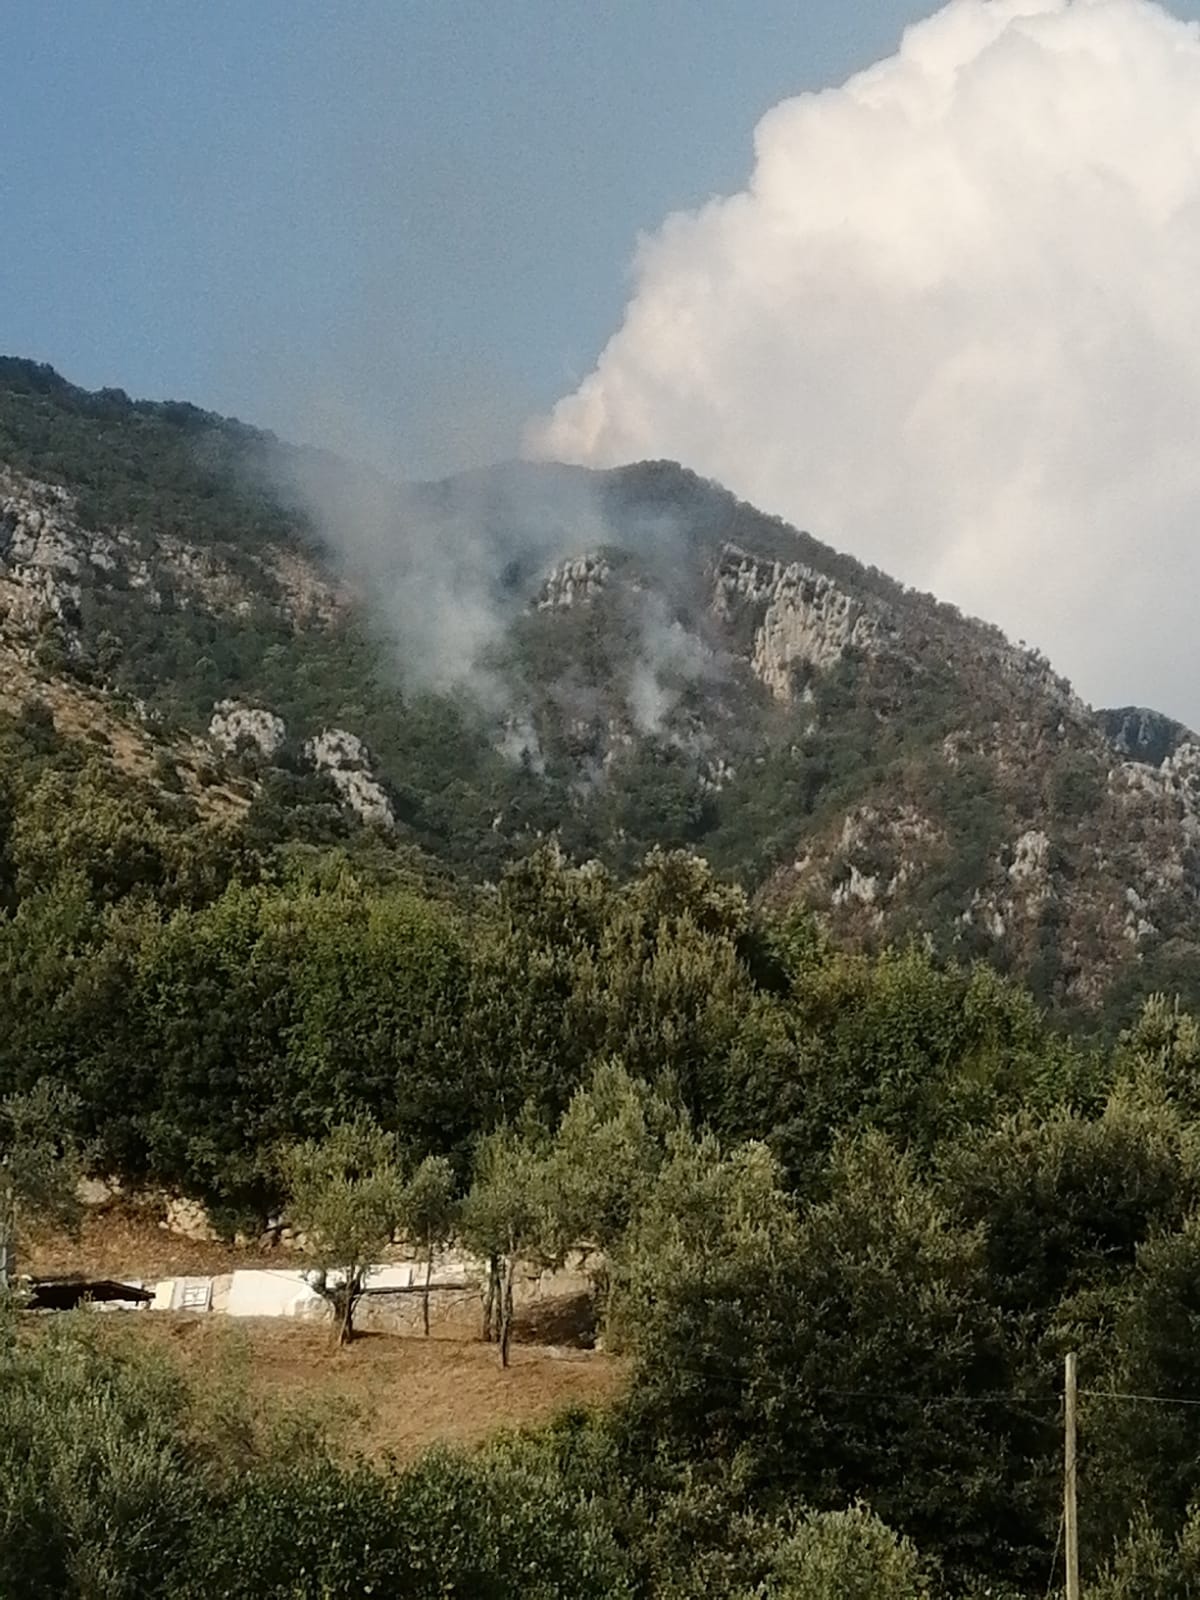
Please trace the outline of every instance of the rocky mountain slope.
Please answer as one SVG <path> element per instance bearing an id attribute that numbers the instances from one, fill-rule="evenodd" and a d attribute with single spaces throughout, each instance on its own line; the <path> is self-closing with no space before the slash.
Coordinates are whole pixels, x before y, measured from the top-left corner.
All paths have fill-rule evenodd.
<path id="1" fill-rule="evenodd" d="M 360 827 L 485 879 L 537 837 L 556 831 L 568 849 L 628 867 L 653 844 L 691 845 L 774 901 L 810 906 L 837 937 L 865 944 L 912 936 L 1025 973 L 1045 999 L 1087 1009 L 1165 984 L 1193 990 L 1200 933 L 1200 743 L 1184 728 L 1143 709 L 1093 713 L 1036 651 L 848 559 L 667 462 L 601 474 L 518 466 L 398 492 L 358 475 L 189 406 L 134 403 L 117 390 L 86 394 L 43 366 L 0 360 L 0 704 L 20 717 L 36 702 L 96 761 L 190 799 L 199 814 L 242 818 L 261 838 L 325 840 Z M 339 490 L 322 498 L 299 488 L 318 471 Z"/>

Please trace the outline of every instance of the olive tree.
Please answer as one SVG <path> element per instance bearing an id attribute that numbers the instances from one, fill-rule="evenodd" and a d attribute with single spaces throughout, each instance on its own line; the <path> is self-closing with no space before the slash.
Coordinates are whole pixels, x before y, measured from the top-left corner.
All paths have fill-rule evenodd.
<path id="1" fill-rule="evenodd" d="M 858 1504 L 846 1510 L 808 1513 L 772 1554 L 769 1579 L 760 1594 L 764 1600 L 931 1600 L 932 1588 L 915 1548 L 909 1541 L 898 1536 L 866 1508 Z"/>
<path id="2" fill-rule="evenodd" d="M 666 1097 L 630 1074 L 618 1058 L 599 1062 L 589 1083 L 576 1091 L 560 1121 L 544 1163 L 544 1189 L 549 1251 L 557 1261 L 573 1249 L 592 1252 L 590 1268 L 600 1317 L 607 1314 L 613 1262 L 634 1219 L 647 1203 L 670 1152 L 672 1139 L 686 1130 L 686 1115 Z"/>
<path id="3" fill-rule="evenodd" d="M 285 1210 L 311 1264 L 308 1281 L 333 1307 L 337 1342 L 346 1344 L 354 1337 L 353 1318 L 370 1267 L 380 1260 L 403 1216 L 405 1187 L 395 1137 L 381 1129 L 367 1116 L 335 1126 L 322 1141 L 308 1140 L 288 1147 L 281 1155 L 280 1168 L 287 1197 Z"/>
<path id="4" fill-rule="evenodd" d="M 458 1219 L 454 1172 L 448 1158 L 430 1155 L 419 1166 L 405 1187 L 402 1199 L 402 1216 L 405 1232 L 420 1248 L 425 1269 L 422 1297 L 424 1335 L 429 1336 L 430 1284 L 436 1250 L 444 1247 L 452 1236 Z"/>
<path id="5" fill-rule="evenodd" d="M 544 1243 L 553 1230 L 547 1217 L 544 1159 L 529 1138 L 503 1126 L 480 1142 L 475 1162 L 473 1183 L 463 1205 L 462 1226 L 463 1240 L 489 1264 L 484 1313 L 484 1338 L 498 1342 L 502 1366 L 507 1366 L 513 1317 L 514 1279 L 519 1260 L 544 1257 Z"/>

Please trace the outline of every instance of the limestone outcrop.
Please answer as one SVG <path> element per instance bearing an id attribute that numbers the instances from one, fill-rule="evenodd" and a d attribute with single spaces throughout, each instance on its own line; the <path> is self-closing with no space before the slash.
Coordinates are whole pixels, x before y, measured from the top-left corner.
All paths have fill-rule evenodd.
<path id="1" fill-rule="evenodd" d="M 610 563 L 602 556 L 595 553 L 587 553 L 560 563 L 546 577 L 536 601 L 537 610 L 552 610 L 569 609 L 592 600 L 603 591 L 611 575 Z"/>
<path id="2" fill-rule="evenodd" d="M 362 740 L 347 730 L 328 728 L 306 742 L 305 753 L 316 768 L 328 775 L 343 801 L 364 824 L 393 828 L 395 824 L 394 808 L 384 788 L 372 772 L 369 754 Z"/>
<path id="3" fill-rule="evenodd" d="M 788 702 L 795 697 L 797 668 L 827 669 L 853 648 L 869 653 L 876 649 L 884 624 L 879 612 L 840 588 L 832 579 L 801 563 L 766 562 L 733 545 L 726 545 L 715 575 L 713 610 L 728 622 L 749 606 L 760 616 L 751 651 L 751 669 L 777 700 Z"/>
<path id="4" fill-rule="evenodd" d="M 225 752 L 234 753 L 249 746 L 265 759 L 273 757 L 284 745 L 287 735 L 286 724 L 281 717 L 265 709 L 253 707 L 232 699 L 226 699 L 215 703 L 208 731 L 210 739 Z"/>

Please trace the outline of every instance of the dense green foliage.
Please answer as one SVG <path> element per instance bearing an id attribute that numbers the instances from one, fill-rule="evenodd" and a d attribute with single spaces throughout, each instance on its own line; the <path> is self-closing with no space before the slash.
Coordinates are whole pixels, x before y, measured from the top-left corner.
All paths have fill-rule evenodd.
<path id="1" fill-rule="evenodd" d="M 134 402 L 119 388 L 90 392 L 69 383 L 47 365 L 0 356 L 0 460 L 40 481 L 70 484 L 81 492 L 80 510 L 88 527 L 131 527 L 147 536 L 201 532 L 209 539 L 235 545 L 266 542 L 287 533 L 291 521 L 248 471 L 263 434 L 185 403 Z"/>
<path id="2" fill-rule="evenodd" d="M 247 814 L 204 822 L 173 770 L 136 780 L 35 709 L 0 720 L 0 1165 L 30 1158 L 20 1201 L 49 1210 L 56 1163 L 81 1148 L 96 1172 L 201 1198 L 225 1230 L 258 1226 L 290 1199 L 320 1270 L 358 1272 L 398 1221 L 426 1259 L 452 1233 L 490 1264 L 488 1330 L 507 1352 L 517 1261 L 555 1263 L 582 1249 L 594 1275 L 596 1325 L 631 1361 L 627 1394 L 606 1413 L 400 1471 L 344 1461 L 311 1435 L 227 1405 L 218 1429 L 180 1375 L 70 1322 L 31 1338 L 12 1316 L 0 1321 L 0 1592 L 6 1595 L 665 1596 L 678 1600 L 946 1600 L 1045 1595 L 1058 1539 L 1059 1370 L 1066 1349 L 1080 1352 L 1085 1568 L 1103 1600 L 1183 1600 L 1200 1580 L 1200 1027 L 1180 1005 L 1141 992 L 1196 983 L 1189 941 L 1153 949 L 1119 997 L 1135 1024 L 1103 1045 L 1061 1033 L 1016 979 L 944 957 L 956 916 L 1017 816 L 984 757 L 943 751 L 962 700 L 944 656 L 874 674 L 852 657 L 811 685 L 814 728 L 781 736 L 766 695 L 723 688 L 728 748 L 746 781 L 714 789 L 676 740 L 647 736 L 613 758 L 601 783 L 575 711 L 628 665 L 635 625 L 617 598 L 567 626 L 553 611 L 524 617 L 494 665 L 525 686 L 565 685 L 542 706 L 542 770 L 501 756 L 480 706 L 398 688 L 391 641 L 352 613 L 301 635 L 275 604 L 264 551 L 312 535 L 255 484 L 253 432 L 191 410 L 75 391 L 46 369 L 0 363 L 0 458 L 37 477 L 71 483 L 88 525 L 215 550 L 252 588 L 248 609 L 145 603 L 113 583 L 84 593 L 79 648 L 50 664 L 108 693 L 148 698 L 165 727 L 200 728 L 218 694 L 245 694 L 284 713 L 294 737 L 269 765 L 241 756 L 257 795 Z M 912 939 L 853 954 L 830 945 L 808 918 L 758 906 L 731 878 L 759 879 L 794 850 L 799 831 L 831 830 L 869 784 L 892 784 L 937 821 L 937 843 L 898 924 Z M 743 539 L 768 556 L 795 557 L 797 536 L 665 464 L 606 479 L 613 506 L 646 519 L 684 504 L 687 541 Z M 299 736 L 329 721 L 351 726 L 371 743 L 401 820 L 395 838 L 353 827 L 298 753 Z M 1015 777 L 1023 807 L 1069 843 L 1098 803 L 1097 766 L 1070 753 Z M 1038 993 L 1055 994 L 1066 958 L 1051 900 L 1031 935 Z M 897 603 L 895 586 L 822 551 L 826 571 Z M 890 845 L 866 839 L 845 869 L 899 875 Z"/>
<path id="3" fill-rule="evenodd" d="M 79 1206 L 76 1189 L 84 1170 L 80 1152 L 69 1130 L 74 1107 L 69 1095 L 57 1084 L 43 1080 L 29 1091 L 0 1097 L 0 1294 L 8 1288 L 15 1270 L 23 1224 L 30 1215 L 43 1224 L 50 1220 L 69 1227 L 75 1222 Z"/>
<path id="4" fill-rule="evenodd" d="M 473 1467 L 444 1457 L 402 1476 L 314 1461 L 262 1462 L 225 1476 L 168 1421 L 141 1429 L 146 1457 L 112 1493 L 138 1539 L 166 1540 L 221 1594 L 222 1573 L 263 1573 L 249 1593 L 364 1593 L 362 1573 L 335 1579 L 314 1548 L 291 1590 L 272 1590 L 283 1530 L 301 1523 L 353 1565 L 369 1545 L 384 1592 L 428 1592 L 389 1566 L 445 1518 L 471 1533 L 429 1562 L 455 1592 L 514 1594 L 520 1562 L 570 1562 L 546 1593 L 825 1595 L 823 1572 L 865 1562 L 862 1592 L 962 1595 L 984 1581 L 1035 1593 L 1049 1571 L 1057 1527 L 1058 1369 L 1067 1346 L 1083 1359 L 1088 1561 L 1117 1595 L 1125 1572 L 1190 1560 L 1186 1518 L 1200 1491 L 1191 1409 L 1104 1398 L 1110 1392 L 1196 1399 L 1200 1265 L 1200 1028 L 1163 1000 L 1113 1050 L 1087 1049 L 1053 1030 L 1019 987 L 984 968 L 945 966 L 915 947 L 868 957 L 836 952 L 803 920 L 766 916 L 692 855 L 655 853 L 625 882 L 545 847 L 506 873 L 494 891 L 449 894 L 384 854 L 254 846 L 235 831 L 198 827 L 175 801 L 114 799 L 100 770 L 70 763 L 35 723 L 8 728 L 0 985 L 10 1025 L 0 1042 L 0 1097 L 54 1084 L 98 1170 L 204 1197 L 230 1228 L 267 1215 L 282 1199 L 280 1149 L 343 1186 L 380 1175 L 389 1203 L 365 1243 L 336 1239 L 327 1267 L 358 1264 L 411 1203 L 413 1237 L 425 1247 L 452 1226 L 494 1267 L 494 1333 L 507 1343 L 513 1264 L 596 1246 L 596 1316 L 634 1361 L 628 1399 L 578 1436 L 537 1439 Z M 84 1527 L 100 1504 L 87 1501 L 47 1545 L 47 1592 L 121 1592 L 115 1534 Z M 50 1376 L 16 1344 L 9 1406 L 47 1407 L 59 1421 L 34 1425 L 40 1451 L 67 1450 L 72 1361 Z M 165 1381 L 122 1367 L 100 1383 L 114 1408 L 184 1404 Z M 86 1452 L 45 1463 L 59 1493 L 101 1471 Z M 387 1158 L 337 1155 L 356 1118 Z M 10 1484 L 4 1516 L 23 1527 L 30 1503 Z M 882 1522 L 835 1520 L 861 1499 Z"/>

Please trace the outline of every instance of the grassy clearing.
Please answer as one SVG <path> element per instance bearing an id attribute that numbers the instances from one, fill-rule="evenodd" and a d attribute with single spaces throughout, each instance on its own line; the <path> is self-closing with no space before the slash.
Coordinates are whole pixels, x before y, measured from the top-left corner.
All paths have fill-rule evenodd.
<path id="1" fill-rule="evenodd" d="M 128 1340 L 165 1354 L 182 1369 L 200 1395 L 235 1396 L 237 1404 L 272 1416 L 287 1413 L 317 1420 L 339 1453 L 407 1461 L 433 1444 L 475 1445 L 497 1430 L 545 1421 L 566 1407 L 600 1405 L 614 1398 L 624 1384 L 625 1363 L 609 1355 L 525 1343 L 512 1348 L 510 1368 L 501 1370 L 494 1347 L 450 1338 L 419 1339 L 367 1333 L 339 1351 L 333 1344 L 328 1326 L 274 1318 L 233 1320 L 185 1313 L 96 1313 L 103 1339 Z M 213 1426 L 222 1426 L 222 1409 L 215 1407 Z"/>

